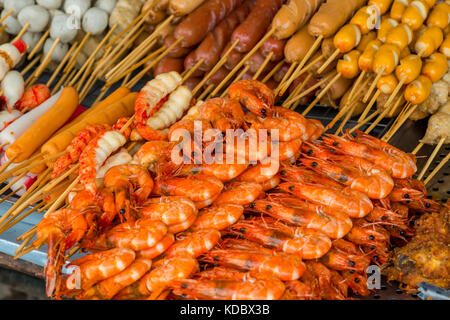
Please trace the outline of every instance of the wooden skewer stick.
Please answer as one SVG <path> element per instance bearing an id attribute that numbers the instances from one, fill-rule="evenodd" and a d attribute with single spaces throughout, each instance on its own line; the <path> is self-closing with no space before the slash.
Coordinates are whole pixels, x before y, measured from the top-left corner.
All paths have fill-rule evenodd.
<path id="1" fill-rule="evenodd" d="M 30 24 L 28 21 L 22 28 L 18 34 L 14 38 L 11 42 L 14 42 L 18 40 L 23 36 L 30 26 Z"/>
<path id="2" fill-rule="evenodd" d="M 77 164 L 69 170 L 66 171 L 66 172 L 50 182 L 47 185 L 43 186 L 40 192 L 45 193 L 51 193 L 56 186 L 72 174 L 79 168 L 79 164 Z"/>
<path id="3" fill-rule="evenodd" d="M 315 41 L 306 54 L 299 63 L 297 67 L 290 77 L 286 82 L 280 91 L 279 94 L 281 96 L 283 95 L 292 83 L 301 73 L 306 63 L 316 51 L 318 47 L 321 43 L 323 39 L 323 35 L 320 35 Z"/>
<path id="4" fill-rule="evenodd" d="M 25 76 L 37 63 L 40 59 L 41 59 L 42 55 L 38 55 L 29 63 L 27 65 L 21 72 L 22 76 Z"/>
<path id="5" fill-rule="evenodd" d="M 39 153 L 26 160 L 9 170 L 0 174 L 0 181 L 2 182 L 11 177 L 15 175 L 19 174 L 20 169 L 28 167 L 31 163 L 43 155 L 42 153 Z"/>
<path id="6" fill-rule="evenodd" d="M 91 35 L 91 32 L 88 32 L 83 38 L 79 44 L 78 46 L 74 45 L 72 45 L 72 47 L 76 47 L 75 51 L 71 57 L 69 61 L 64 69 L 64 72 L 70 72 L 71 68 L 76 64 L 76 60 L 79 54 L 83 48 L 87 41 Z"/>
<path id="7" fill-rule="evenodd" d="M 97 46 L 90 56 L 83 65 L 78 72 L 70 82 L 70 86 L 74 86 L 73 85 L 78 79 L 81 75 L 86 69 L 89 65 L 92 60 L 95 60 L 95 58 L 97 54 L 104 45 L 105 43 L 112 34 L 117 27 L 117 23 L 109 30 L 107 34 Z"/>
<path id="8" fill-rule="evenodd" d="M 312 75 L 310 72 L 302 82 L 301 84 L 297 85 L 290 95 L 288 97 L 286 100 L 286 101 L 292 101 L 292 102 L 288 103 L 283 103 L 282 106 L 286 108 L 290 108 L 291 105 L 294 101 L 291 99 L 300 93 L 306 85 L 310 79 L 311 79 Z"/>
<path id="9" fill-rule="evenodd" d="M 27 238 L 31 236 L 29 235 L 34 235 L 36 232 L 37 228 L 35 225 L 18 237 L 16 239 L 17 242 L 22 241 Z"/>
<path id="10" fill-rule="evenodd" d="M 42 36 L 28 56 L 28 60 L 31 60 L 33 57 L 42 46 L 45 41 L 48 37 L 50 33 L 50 27 Z"/>
<path id="11" fill-rule="evenodd" d="M 351 133 L 355 131 L 370 121 L 381 112 L 378 110 L 377 110 L 371 114 L 371 115 L 364 119 L 365 120 L 359 123 L 351 129 L 350 130 L 349 132 Z"/>
<path id="12" fill-rule="evenodd" d="M 23 249 L 21 253 L 17 254 L 13 259 L 15 260 L 19 259 L 25 255 L 39 248 L 35 248 L 33 244 L 32 244 L 26 248 Z"/>
<path id="13" fill-rule="evenodd" d="M 394 99 L 395 98 L 402 87 L 406 80 L 405 78 L 403 79 L 401 79 L 397 85 L 394 90 L 389 97 L 385 104 L 386 106 L 390 106 Z"/>
<path id="14" fill-rule="evenodd" d="M 109 87 L 113 84 L 121 79 L 121 78 L 131 74 L 132 72 L 148 62 L 153 59 L 163 51 L 167 48 L 163 45 L 162 47 L 158 49 L 150 54 L 145 58 L 131 67 L 126 69 L 126 70 L 119 69 L 118 72 L 113 75 L 112 79 L 106 78 L 109 80 L 108 81 L 105 85 L 105 87 Z"/>
<path id="15" fill-rule="evenodd" d="M 441 161 L 424 181 L 424 184 L 427 185 L 431 180 L 442 168 L 449 160 L 450 158 L 450 153 L 448 153 L 446 157 Z"/>
<path id="16" fill-rule="evenodd" d="M 10 159 L 4 164 L 0 166 L 0 174 L 4 172 L 9 166 L 9 165 L 20 155 L 18 154 L 15 156 L 11 159 Z"/>
<path id="17" fill-rule="evenodd" d="M 370 78 L 367 78 L 363 84 L 363 85 L 359 87 L 356 96 L 357 94 L 357 98 L 355 99 L 349 100 L 338 113 L 334 119 L 327 125 L 327 129 L 329 129 L 333 127 L 336 123 L 346 112 L 350 110 L 350 109 L 353 105 L 354 102 L 356 106 L 357 101 L 360 97 L 359 96 L 368 83 Z"/>
<path id="18" fill-rule="evenodd" d="M 388 105 L 379 115 L 377 118 L 365 132 L 367 134 L 371 132 L 378 124 L 390 111 L 390 107 Z M 400 97 L 394 106 L 394 108 L 397 108 L 399 106 L 402 97 Z M 361 122 L 362 123 L 366 122 L 365 121 Z"/>
<path id="19" fill-rule="evenodd" d="M 262 82 L 265 83 L 282 67 L 285 62 L 285 59 L 281 59 L 283 60 L 279 61 L 277 65 L 263 78 Z"/>
<path id="20" fill-rule="evenodd" d="M 270 36 L 272 36 L 275 31 L 275 29 L 271 29 L 246 55 L 245 56 L 229 73 L 222 81 L 214 90 L 211 94 L 211 96 L 216 96 L 218 93 L 222 88 L 234 75 L 245 63 L 261 46 Z"/>
<path id="21" fill-rule="evenodd" d="M 24 186 L 20 186 L 19 188 L 13 191 L 6 196 L 0 200 L 0 204 L 7 200 L 8 199 L 16 194 L 16 193 L 24 188 Z"/>
<path id="22" fill-rule="evenodd" d="M 11 9 L 1 18 L 0 19 L 0 24 L 1 24 L 10 16 L 15 12 L 13 11 L 15 10 Z"/>
<path id="23" fill-rule="evenodd" d="M 2 233 L 7 230 L 9 229 L 18 223 L 23 220 L 34 212 L 37 211 L 39 212 L 39 209 L 43 208 L 45 204 L 43 203 L 36 205 L 36 207 L 31 208 L 22 215 L 17 219 L 6 225 L 0 229 L 0 233 Z"/>
<path id="24" fill-rule="evenodd" d="M 448 137 L 443 136 L 439 141 L 438 144 L 437 144 L 425 165 L 422 169 L 420 173 L 417 178 L 418 180 L 422 180 L 423 177 L 427 171 L 429 167 L 435 158 L 437 154 L 441 148 L 447 138 Z"/>
<path id="25" fill-rule="evenodd" d="M 290 66 L 286 73 L 283 77 L 278 86 L 274 91 L 276 96 L 277 96 L 280 94 L 281 90 L 284 86 L 289 77 L 290 77 L 295 70 L 296 67 L 298 63 L 297 62 L 293 62 Z"/>
<path id="26" fill-rule="evenodd" d="M 198 98 L 198 100 L 202 100 L 213 90 L 214 86 L 214 84 L 210 84 L 202 93 Z"/>
<path id="27" fill-rule="evenodd" d="M 378 89 L 373 96 L 371 100 L 368 104 L 359 118 L 358 121 L 359 122 L 363 121 L 371 109 L 372 107 L 375 103 L 381 93 L 380 89 L 379 91 Z"/>
<path id="28" fill-rule="evenodd" d="M 331 74 L 330 74 L 322 79 L 318 82 L 301 93 L 285 101 L 285 104 L 290 104 L 298 100 L 307 95 L 318 88 L 322 85 L 328 82 L 331 78 L 335 76 L 332 72 Z"/>
<path id="29" fill-rule="evenodd" d="M 349 96 L 349 100 L 347 101 L 352 101 L 353 99 L 353 95 L 354 95 L 356 90 L 360 88 L 360 85 L 366 74 L 366 72 L 365 71 L 361 71 L 359 76 L 358 77 L 356 81 L 352 87 Z"/>
<path id="30" fill-rule="evenodd" d="M 28 172 L 31 169 L 36 167 L 47 162 L 51 160 L 56 159 L 68 153 L 68 151 L 64 150 L 64 151 L 42 159 L 38 161 L 34 161 L 29 165 L 28 166 L 16 171 L 16 175 L 18 173 Z M 44 154 L 40 154 L 43 156 L 44 156 Z"/>
<path id="31" fill-rule="evenodd" d="M 23 178 L 23 176 L 27 173 L 24 173 L 16 177 L 11 181 L 3 188 L 0 191 L 0 195 L 1 195 L 7 191 L 10 187 L 22 178 Z"/>
<path id="32" fill-rule="evenodd" d="M 53 53 L 60 41 L 60 38 L 56 38 L 52 46 L 47 54 L 44 58 L 41 64 L 37 68 L 31 77 L 32 79 L 28 84 L 28 88 L 33 85 L 36 80 L 40 77 L 52 60 L 51 57 Z"/>
<path id="33" fill-rule="evenodd" d="M 368 100 L 372 94 L 373 90 L 375 90 L 377 84 L 379 80 L 383 75 L 385 68 L 383 67 L 381 71 L 377 73 L 375 78 L 368 90 L 362 101 L 365 103 L 367 103 Z"/>
<path id="34" fill-rule="evenodd" d="M 298 92 L 300 93 L 306 85 L 308 83 L 310 75 L 311 77 L 312 75 L 313 74 L 309 74 L 305 79 L 301 85 L 300 87 L 299 85 L 299 90 Z M 295 110 L 297 108 L 301 101 L 299 98 L 290 108 L 291 110 Z"/>
<path id="35" fill-rule="evenodd" d="M 416 109 L 417 109 L 418 105 L 413 105 L 413 106 L 409 108 L 409 109 L 401 119 L 399 119 L 399 121 L 397 125 L 385 134 L 386 135 L 382 137 L 382 140 L 388 142 L 401 127 L 404 123 L 411 115 Z"/>
<path id="36" fill-rule="evenodd" d="M 66 63 L 67 61 L 70 57 L 78 44 L 78 42 L 74 42 L 73 44 L 67 53 L 61 61 L 58 66 L 55 70 L 52 75 L 49 79 L 46 85 L 48 87 L 50 87 L 53 82 L 58 75 L 59 74 Z"/>
<path id="37" fill-rule="evenodd" d="M 340 52 L 337 48 L 333 53 L 322 65 L 318 70 L 317 73 L 320 74 L 338 57 L 340 53 Z"/>
<path id="38" fill-rule="evenodd" d="M 207 81 L 212 76 L 224 65 L 226 61 L 228 56 L 235 47 L 239 42 L 238 38 L 230 47 L 216 64 L 203 78 L 192 91 L 193 96 L 195 96 L 198 92 L 204 85 Z"/>
<path id="39" fill-rule="evenodd" d="M 199 60 L 191 69 L 187 70 L 186 71 L 183 75 L 182 73 L 182 83 L 183 83 L 190 78 L 195 71 L 203 64 L 204 60 L 203 58 Z"/>
<path id="40" fill-rule="evenodd" d="M 420 141 L 422 142 L 419 142 L 419 143 L 411 153 L 415 155 L 419 152 L 424 145 L 424 142 Z"/>
<path id="41" fill-rule="evenodd" d="M 234 81 L 238 81 L 242 79 L 245 74 L 249 69 L 250 67 L 249 65 L 245 65 L 243 69 L 241 71 L 236 77 L 234 80 Z M 228 91 L 226 90 L 224 90 L 221 95 L 222 98 L 226 96 L 228 93 Z"/>
<path id="42" fill-rule="evenodd" d="M 131 80 L 125 85 L 126 87 L 130 88 L 134 87 L 141 78 L 151 69 L 163 58 L 177 45 L 184 39 L 180 38 L 174 42 L 162 53 L 151 63 L 147 66 Z"/>
<path id="43" fill-rule="evenodd" d="M 16 256 L 22 252 L 25 246 L 29 245 L 28 244 L 32 239 L 32 237 L 29 237 L 25 239 L 16 250 L 15 252 Z"/>
<path id="44" fill-rule="evenodd" d="M 337 130 L 336 130 L 334 134 L 337 135 L 338 135 L 339 132 L 343 132 L 344 127 L 351 117 L 357 105 L 358 101 L 355 101 L 349 108 L 347 113 Z"/>
<path id="45" fill-rule="evenodd" d="M 302 114 L 304 116 L 306 116 L 309 112 L 322 98 L 328 91 L 334 83 L 340 79 L 341 75 L 340 73 L 337 73 L 335 76 L 327 85 L 316 97 L 313 101 Z"/>
<path id="46" fill-rule="evenodd" d="M 67 196 L 80 180 L 80 176 L 77 176 L 74 180 L 69 186 L 57 199 L 48 210 L 45 214 L 44 217 L 47 217 L 50 213 L 54 212 L 57 208 L 59 208 L 64 201 Z"/>
<path id="47" fill-rule="evenodd" d="M 273 51 L 271 51 L 267 56 L 264 61 L 261 65 L 257 71 L 254 75 L 252 79 L 255 80 L 257 80 L 266 67 L 268 63 L 269 63 L 273 56 Z"/>

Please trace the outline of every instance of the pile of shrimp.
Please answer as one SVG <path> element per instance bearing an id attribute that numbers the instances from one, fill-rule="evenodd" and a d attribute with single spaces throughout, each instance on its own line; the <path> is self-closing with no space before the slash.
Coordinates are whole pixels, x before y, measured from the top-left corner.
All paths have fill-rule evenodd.
<path id="1" fill-rule="evenodd" d="M 385 265 L 394 246 L 404 244 L 413 233 L 411 223 L 416 213 L 436 210 L 439 205 L 428 198 L 423 184 L 411 177 L 416 172 L 415 157 L 359 131 L 341 136 L 323 135 L 324 127 L 317 121 L 306 119 L 297 113 L 274 106 L 274 93 L 259 81 L 241 80 L 230 85 L 227 98 L 216 98 L 191 106 L 186 116 L 169 127 L 164 139 L 141 141 L 134 155 L 124 148 L 133 129 L 121 130 L 128 119 L 121 119 L 113 128 L 99 127 L 86 130 L 83 134 L 85 143 L 62 161 L 55 174 L 78 160 L 80 184 L 69 194 L 66 208 L 48 214 L 38 225 L 36 245 L 48 244 L 48 258 L 46 270 L 47 294 L 54 298 L 97 299 L 295 299 L 303 300 L 342 299 L 369 294 L 366 271 L 371 264 Z M 75 245 L 88 254 L 67 264 L 68 253 Z M 226 154 L 236 161 L 219 163 L 206 161 L 205 153 L 215 158 Z M 150 105 L 152 114 L 157 113 L 162 104 L 155 100 Z M 150 114 L 141 100 L 138 105 L 141 116 Z M 75 268 L 71 274 L 61 274 L 62 265 Z M 230 129 L 240 133 L 229 138 Z M 151 96 L 151 87 L 142 91 Z M 200 142 L 196 139 L 199 133 L 204 136 Z"/>

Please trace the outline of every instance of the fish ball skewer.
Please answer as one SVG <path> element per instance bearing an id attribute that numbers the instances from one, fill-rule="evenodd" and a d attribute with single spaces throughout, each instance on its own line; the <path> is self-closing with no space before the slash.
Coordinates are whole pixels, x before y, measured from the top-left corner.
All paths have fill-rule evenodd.
<path id="1" fill-rule="evenodd" d="M 36 5 L 32 5 L 24 8 L 19 12 L 18 16 L 18 20 L 23 27 L 28 23 L 30 24 L 28 31 L 33 32 L 41 32 L 45 29 L 48 24 L 50 19 L 50 15 L 48 11 L 44 8 L 40 6 Z"/>
<path id="2" fill-rule="evenodd" d="M 98 35 L 102 33 L 106 29 L 108 25 L 108 14 L 101 9 L 94 7 L 86 11 L 85 15 L 83 16 L 82 25 L 84 32 L 91 32 L 92 35 Z"/>
<path id="3" fill-rule="evenodd" d="M 54 17 L 51 23 L 50 30 L 50 36 L 54 39 L 60 38 L 61 42 L 66 43 L 70 42 L 75 39 L 78 31 L 76 28 L 70 28 L 70 25 L 72 17 L 66 14 L 59 14 Z"/>
<path id="4" fill-rule="evenodd" d="M 57 9 L 61 8 L 63 0 L 36 0 L 37 4 L 48 9 Z"/>

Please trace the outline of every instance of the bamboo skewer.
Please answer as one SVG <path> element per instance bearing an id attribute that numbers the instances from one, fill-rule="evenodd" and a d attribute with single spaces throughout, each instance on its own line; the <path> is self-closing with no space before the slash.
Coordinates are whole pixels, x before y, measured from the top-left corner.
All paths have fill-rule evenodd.
<path id="1" fill-rule="evenodd" d="M 366 134 L 370 133 L 378 124 L 390 111 L 390 107 L 386 107 L 379 115 L 377 118 L 365 132 Z M 402 97 L 400 96 L 393 108 L 395 109 L 399 106 Z M 361 122 L 362 123 L 366 122 L 365 121 Z"/>
<path id="2" fill-rule="evenodd" d="M 208 96 L 211 91 L 213 90 L 214 86 L 214 84 L 210 84 L 202 93 L 198 98 L 198 100 L 202 100 L 207 96 Z"/>
<path id="3" fill-rule="evenodd" d="M 378 82 L 383 75 L 384 71 L 384 68 L 382 68 L 382 70 L 378 73 L 377 74 L 374 80 L 369 88 L 369 89 L 364 97 L 362 101 L 365 103 L 366 103 L 372 94 L 374 89 L 375 89 Z"/>
<path id="4" fill-rule="evenodd" d="M 371 114 L 371 115 L 366 118 L 361 122 L 359 123 L 351 129 L 350 130 L 349 132 L 351 133 L 355 131 L 370 121 L 381 112 L 378 110 L 377 110 Z"/>
<path id="5" fill-rule="evenodd" d="M 33 85 L 36 80 L 40 77 L 50 63 L 51 61 L 51 57 L 53 53 L 60 41 L 60 38 L 56 38 L 52 46 L 47 54 L 44 58 L 42 62 L 39 66 L 31 76 L 31 80 L 28 84 L 27 86 L 28 88 Z"/>
<path id="6" fill-rule="evenodd" d="M 246 72 L 249 70 L 250 66 L 248 65 L 246 65 L 236 77 L 234 81 L 238 81 L 242 79 Z M 222 98 L 226 96 L 228 92 L 226 91 L 228 90 L 224 90 L 221 96 Z"/>
<path id="7" fill-rule="evenodd" d="M 0 200 L 0 204 L 4 202 L 8 199 L 16 194 L 16 193 L 24 188 L 24 186 L 22 186 L 17 189 L 13 191 L 6 196 L 4 197 Z"/>
<path id="8" fill-rule="evenodd" d="M 192 91 L 194 97 L 212 75 L 213 76 L 226 62 L 228 56 L 235 47 L 239 42 L 238 38 L 230 47 L 216 64 L 203 78 L 200 82 Z"/>
<path id="9" fill-rule="evenodd" d="M 375 103 L 381 93 L 380 89 L 379 91 L 378 89 L 373 96 L 371 100 L 366 107 L 359 118 L 358 121 L 359 122 L 363 121 L 371 109 L 372 107 Z"/>
<path id="10" fill-rule="evenodd" d="M 275 29 L 271 29 L 263 38 L 259 40 L 259 41 L 245 56 L 229 73 L 222 81 L 214 90 L 211 94 L 210 96 L 216 96 L 218 93 L 222 88 L 234 75 L 245 63 L 261 46 L 270 36 L 272 36 L 275 31 Z"/>
<path id="11" fill-rule="evenodd" d="M 260 67 L 254 75 L 252 79 L 255 80 L 257 80 L 266 67 L 268 63 L 269 63 L 273 56 L 273 51 L 271 51 L 267 56 L 264 61 L 261 65 Z"/>
<path id="12" fill-rule="evenodd" d="M 418 153 L 424 145 L 424 142 L 420 142 L 416 147 L 411 153 L 414 154 L 414 155 Z"/>
<path id="13" fill-rule="evenodd" d="M 292 102 L 288 103 L 284 102 L 282 106 L 286 108 L 290 108 L 290 107 L 294 101 L 291 99 L 300 93 L 306 85 L 311 78 L 313 74 L 309 73 L 299 86 L 298 84 L 297 86 L 288 97 L 286 100 L 286 101 L 290 101 Z"/>
<path id="14" fill-rule="evenodd" d="M 310 104 L 307 108 L 302 114 L 304 116 L 306 116 L 309 112 L 322 98 L 336 81 L 338 81 L 341 76 L 340 72 L 339 74 L 338 72 L 334 77 L 327 85 L 316 97 Z"/>
<path id="15" fill-rule="evenodd" d="M 19 33 L 15 36 L 11 42 L 14 42 L 20 39 L 27 31 L 30 26 L 30 24 L 28 21 L 22 28 Z"/>
<path id="16" fill-rule="evenodd" d="M 65 199 L 69 193 L 78 183 L 80 179 L 80 176 L 77 176 L 74 180 L 69 186 L 57 199 L 47 211 L 44 217 L 46 217 L 51 213 L 55 211 L 65 200 Z"/>
<path id="17" fill-rule="evenodd" d="M 182 73 L 182 83 L 183 83 L 190 78 L 195 71 L 203 64 L 204 60 L 203 58 L 199 60 L 191 69 L 187 70 L 186 71 L 183 75 Z"/>
<path id="18" fill-rule="evenodd" d="M 316 51 L 318 47 L 321 43 L 323 39 L 323 35 L 320 35 L 316 40 L 314 43 L 303 58 L 299 63 L 295 70 L 287 81 L 281 89 L 279 93 L 281 97 L 286 91 L 295 79 L 301 74 L 306 63 Z"/>
<path id="19" fill-rule="evenodd" d="M 428 160 L 425 165 L 422 169 L 420 173 L 417 178 L 418 180 L 422 180 L 423 177 L 427 171 L 429 167 L 435 158 L 437 154 L 441 148 L 444 143 L 446 139 L 446 138 L 444 135 L 439 141 L 432 153 L 429 157 Z"/>
<path id="20" fill-rule="evenodd" d="M 427 185 L 431 180 L 442 168 L 449 160 L 450 158 L 450 153 L 448 153 L 446 157 L 440 162 L 430 174 L 424 181 L 424 184 Z"/>
<path id="21" fill-rule="evenodd" d="M 22 174 L 18 176 L 17 176 L 3 188 L 0 191 L 0 195 L 4 194 L 10 187 L 18 181 L 25 176 L 26 173 L 24 173 Z"/>
<path id="22" fill-rule="evenodd" d="M 412 105 L 406 113 L 399 121 L 395 128 L 391 128 L 391 130 L 382 137 L 382 140 L 388 142 L 401 127 L 404 123 L 411 115 L 416 109 L 417 109 L 418 105 Z"/>
<path id="23" fill-rule="evenodd" d="M 274 91 L 276 96 L 278 96 L 279 95 L 281 90 L 284 86 L 286 82 L 290 77 L 294 71 L 298 63 L 297 62 L 293 62 L 290 66 L 286 73 L 283 77 L 278 86 Z"/>
<path id="24" fill-rule="evenodd" d="M 0 229 L 0 233 L 2 233 L 7 230 L 9 229 L 18 223 L 23 220 L 34 212 L 37 211 L 39 211 L 39 209 L 44 207 L 45 205 L 46 204 L 42 203 L 36 206 L 31 208 L 23 214 L 17 219 L 8 223 Z"/>
<path id="25" fill-rule="evenodd" d="M 46 84 L 47 87 L 50 87 L 53 82 L 57 76 L 61 71 L 68 60 L 72 54 L 78 44 L 78 42 L 74 42 L 74 43 L 69 50 L 58 66 L 55 70 L 52 75 L 49 79 Z"/>
<path id="26" fill-rule="evenodd" d="M 340 52 L 337 48 L 333 53 L 322 65 L 318 70 L 317 73 L 320 74 L 337 58 Z"/>
<path id="27" fill-rule="evenodd" d="M 318 88 L 325 83 L 331 79 L 334 75 L 335 74 L 331 74 L 326 77 L 325 77 L 321 80 L 303 92 L 285 101 L 285 104 L 290 104 L 298 100 L 307 95 Z"/>
<path id="28" fill-rule="evenodd" d="M 15 10 L 11 9 L 1 18 L 0 19 L 0 24 L 1 24 L 10 16 L 15 12 L 13 11 Z"/>
<path id="29" fill-rule="evenodd" d="M 50 33 L 50 28 L 48 28 L 48 29 L 42 36 L 33 49 L 29 54 L 28 56 L 28 60 L 31 60 L 33 57 L 42 46 L 45 41 L 48 37 Z"/>
<path id="30" fill-rule="evenodd" d="M 41 54 L 37 56 L 29 63 L 27 65 L 21 72 L 22 76 L 25 76 L 37 63 L 41 58 L 42 56 Z"/>
<path id="31" fill-rule="evenodd" d="M 282 59 L 284 60 L 279 61 L 277 65 L 263 78 L 262 82 L 265 83 L 282 67 L 285 62 L 285 59 Z"/>
<path id="32" fill-rule="evenodd" d="M 4 164 L 0 166 L 0 174 L 4 172 L 9 166 L 9 165 L 20 155 L 18 154 L 15 156 L 11 159 L 10 159 Z"/>

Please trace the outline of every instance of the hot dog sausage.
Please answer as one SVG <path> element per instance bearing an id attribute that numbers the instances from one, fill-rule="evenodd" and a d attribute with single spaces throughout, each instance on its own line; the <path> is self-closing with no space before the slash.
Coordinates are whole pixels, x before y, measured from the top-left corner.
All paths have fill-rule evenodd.
<path id="1" fill-rule="evenodd" d="M 353 80 L 342 77 L 340 77 L 330 88 L 328 92 L 327 92 L 330 99 L 331 100 L 336 100 L 342 97 L 351 85 Z M 322 86 L 322 87 L 326 87 L 327 83 Z M 328 74 L 323 77 L 329 76 L 329 74 Z"/>
<path id="2" fill-rule="evenodd" d="M 191 47 L 201 42 L 207 34 L 209 32 L 224 18 L 243 2 L 242 0 L 208 0 L 187 16 L 176 28 L 174 32 L 176 39 L 183 38 L 181 45 L 184 47 Z"/>
<path id="3" fill-rule="evenodd" d="M 236 9 L 216 26 L 213 31 L 209 32 L 205 38 L 201 43 L 189 56 L 192 56 L 189 60 L 191 64 L 185 64 L 187 69 L 196 64 L 200 59 L 204 59 L 204 61 L 198 69 L 206 72 L 212 69 L 219 60 L 222 52 L 224 48 L 230 40 L 232 32 L 246 17 L 250 11 L 252 3 L 252 1 L 246 1 Z"/>
<path id="4" fill-rule="evenodd" d="M 192 51 L 192 48 L 186 48 L 181 46 L 183 45 L 179 44 L 172 48 L 170 52 L 168 52 L 167 56 L 173 58 L 180 58 L 185 57 L 188 53 Z M 175 36 L 172 34 L 166 37 L 164 41 L 164 46 L 167 48 L 173 44 L 176 40 Z"/>
<path id="5" fill-rule="evenodd" d="M 255 5 L 247 17 L 233 32 L 231 39 L 232 44 L 235 40 L 240 40 L 235 49 L 240 52 L 246 52 L 250 51 L 263 36 L 270 25 L 274 16 L 283 4 L 284 0 L 257 0 Z"/>
<path id="6" fill-rule="evenodd" d="M 318 36 L 329 37 L 336 33 L 339 28 L 344 25 L 347 20 L 352 16 L 354 12 L 364 5 L 367 1 L 363 0 L 352 0 L 346 1 L 344 6 L 342 0 L 327 0 L 319 9 L 315 15 L 311 19 L 308 26 L 309 33 L 314 36 Z"/>
<path id="7" fill-rule="evenodd" d="M 227 59 L 224 65 L 228 70 L 231 70 L 244 58 L 245 54 L 234 49 L 228 54 Z M 228 51 L 231 46 L 231 43 L 229 43 L 224 49 L 221 55 L 222 56 Z"/>
<path id="8" fill-rule="evenodd" d="M 251 56 L 246 62 L 247 65 L 249 65 L 249 72 L 253 73 L 253 74 L 257 72 L 265 60 L 265 57 L 259 52 L 257 52 Z M 265 68 L 265 70 L 270 70 L 275 66 L 275 62 L 270 61 Z"/>
<path id="9" fill-rule="evenodd" d="M 397 78 L 392 74 L 390 74 L 386 76 L 382 76 L 376 84 L 378 89 L 384 94 L 391 94 L 394 90 L 396 87 L 398 83 Z"/>
<path id="10" fill-rule="evenodd" d="M 357 25 L 351 24 L 347 24 L 338 31 L 334 37 L 333 41 L 335 48 L 342 52 L 347 52 L 351 50 L 356 47 L 359 43 L 361 39 L 361 32 Z"/>
<path id="11" fill-rule="evenodd" d="M 160 60 L 158 64 L 156 66 L 154 71 L 154 75 L 155 77 L 160 74 L 165 73 L 167 73 L 171 71 L 175 71 L 181 74 L 183 72 L 184 68 L 183 61 L 185 61 L 181 58 L 176 58 L 164 57 L 164 58 Z"/>
<path id="12" fill-rule="evenodd" d="M 229 72 L 226 68 L 222 67 L 216 71 L 205 83 L 206 87 L 210 85 L 210 84 L 217 85 L 229 74 Z"/>
<path id="13" fill-rule="evenodd" d="M 169 13 L 174 15 L 177 16 L 181 16 L 189 14 L 193 11 L 205 1 L 206 0 L 191 0 L 187 1 L 185 0 L 169 0 Z"/>
<path id="14" fill-rule="evenodd" d="M 287 40 L 279 40 L 273 36 L 271 36 L 263 43 L 260 49 L 261 52 L 263 56 L 267 57 L 272 51 L 273 54 L 271 60 L 272 61 L 277 61 L 281 60 L 284 56 L 284 48 L 286 44 Z"/>
<path id="15" fill-rule="evenodd" d="M 272 22 L 272 26 L 275 30 L 274 36 L 279 39 L 284 39 L 288 38 L 294 34 L 299 28 L 303 27 L 306 23 L 322 4 L 323 0 L 289 0 L 288 3 L 282 6 L 275 16 Z"/>
<path id="16" fill-rule="evenodd" d="M 291 63 L 301 61 L 315 41 L 315 39 L 308 31 L 308 27 L 306 26 L 299 30 L 296 34 L 289 39 L 284 49 L 284 54 L 287 61 Z"/>

